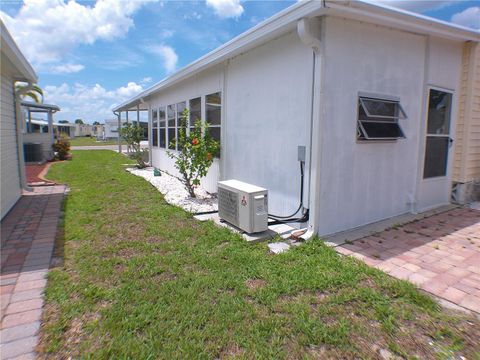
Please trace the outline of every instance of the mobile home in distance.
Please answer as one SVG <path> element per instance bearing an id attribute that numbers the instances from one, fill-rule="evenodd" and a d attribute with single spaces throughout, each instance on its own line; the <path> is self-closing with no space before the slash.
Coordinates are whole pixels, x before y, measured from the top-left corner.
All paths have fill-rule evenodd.
<path id="1" fill-rule="evenodd" d="M 211 134 L 221 142 L 221 153 L 201 183 L 208 191 L 216 192 L 218 180 L 237 179 L 269 190 L 269 213 L 290 214 L 301 203 L 310 216 L 306 224 L 313 234 L 328 235 L 407 213 L 422 212 L 451 202 L 455 131 L 459 112 L 459 101 L 465 48 L 480 42 L 480 32 L 404 11 L 360 1 L 300 1 L 230 41 L 114 109 L 116 113 L 140 109 L 149 111 L 149 135 L 152 165 L 177 175 L 173 162 L 166 154 L 171 140 L 178 135 L 179 115 L 185 107 L 190 110 L 190 122 L 199 118 L 211 124 Z M 303 198 L 299 199 L 301 184 L 300 163 L 304 164 Z"/>

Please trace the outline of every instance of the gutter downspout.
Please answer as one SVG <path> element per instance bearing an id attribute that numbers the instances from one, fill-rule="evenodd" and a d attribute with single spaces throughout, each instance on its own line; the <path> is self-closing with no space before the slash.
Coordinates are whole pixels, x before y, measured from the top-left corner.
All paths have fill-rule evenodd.
<path id="1" fill-rule="evenodd" d="M 321 22 L 319 18 L 308 19 L 304 18 L 297 22 L 297 32 L 300 39 L 305 45 L 312 48 L 313 52 L 311 98 L 310 120 L 309 159 L 308 193 L 307 206 L 309 210 L 309 219 L 307 231 L 301 237 L 306 240 L 311 239 L 318 231 L 319 197 L 320 168 L 319 170 L 321 143 L 320 133 L 321 123 L 320 103 L 321 87 L 321 51 L 322 43 L 319 37 L 321 33 Z"/>
<path id="2" fill-rule="evenodd" d="M 19 170 L 20 184 L 21 188 L 28 191 L 33 191 L 30 187 L 27 186 L 27 182 L 25 172 L 25 163 L 24 156 L 23 141 L 22 122 L 23 122 L 21 110 L 21 96 L 28 92 L 28 91 L 32 90 L 34 84 L 29 81 L 26 87 L 18 91 L 16 91 L 14 86 L 15 102 L 15 114 L 16 136 L 17 144 L 18 164 Z"/>

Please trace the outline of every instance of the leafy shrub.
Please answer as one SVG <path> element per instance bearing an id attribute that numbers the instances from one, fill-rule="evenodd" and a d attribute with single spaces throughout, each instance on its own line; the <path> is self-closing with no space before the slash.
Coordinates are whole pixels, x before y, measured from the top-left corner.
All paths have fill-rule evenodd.
<path id="1" fill-rule="evenodd" d="M 70 143 L 69 139 L 66 135 L 60 134 L 62 135 L 58 136 L 55 142 L 52 146 L 53 150 L 55 153 L 55 158 L 58 160 L 66 160 L 68 157 L 70 149 Z"/>
<path id="2" fill-rule="evenodd" d="M 141 149 L 140 142 L 142 141 L 144 132 L 143 128 L 138 124 L 126 123 L 120 130 L 120 135 L 131 148 L 132 152 L 128 155 L 137 162 L 137 168 L 144 168 L 147 166 L 148 156 L 148 149 Z"/>
<path id="3" fill-rule="evenodd" d="M 208 170 L 212 164 L 214 156 L 218 154 L 220 147 L 218 142 L 211 137 L 208 130 L 209 126 L 208 123 L 204 123 L 200 120 L 196 120 L 194 127 L 187 136 L 187 121 L 189 112 L 186 108 L 182 113 L 181 120 L 181 125 L 178 129 L 178 152 L 168 151 L 167 153 L 169 157 L 175 160 L 175 166 L 182 175 L 182 181 L 191 197 L 195 199 L 194 187 L 200 185 L 200 179 L 207 175 Z M 174 147 L 177 141 L 173 140 L 170 145 Z"/>

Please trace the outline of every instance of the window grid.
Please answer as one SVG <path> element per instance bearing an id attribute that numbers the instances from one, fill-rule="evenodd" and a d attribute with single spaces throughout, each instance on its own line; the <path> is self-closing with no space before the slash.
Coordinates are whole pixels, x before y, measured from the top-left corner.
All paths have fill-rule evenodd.
<path id="1" fill-rule="evenodd" d="M 179 150 L 178 143 L 179 130 L 181 126 L 181 115 L 188 103 L 189 117 L 187 124 L 187 136 L 194 128 L 195 121 L 199 118 L 203 122 L 209 123 L 209 133 L 217 141 L 221 142 L 221 121 L 222 115 L 221 92 L 218 92 L 194 98 L 174 104 L 166 105 L 154 110 L 158 112 L 156 126 L 158 137 L 156 141 L 159 147 L 171 150 Z M 176 140 L 174 146 L 171 145 L 172 140 Z M 219 157 L 220 153 L 215 156 Z"/>

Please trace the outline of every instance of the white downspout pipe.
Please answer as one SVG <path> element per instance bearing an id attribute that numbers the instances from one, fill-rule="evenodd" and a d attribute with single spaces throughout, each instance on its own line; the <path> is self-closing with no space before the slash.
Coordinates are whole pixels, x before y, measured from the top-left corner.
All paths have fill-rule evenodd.
<path id="1" fill-rule="evenodd" d="M 28 92 L 33 88 L 33 82 L 28 82 L 27 86 L 22 89 L 18 91 L 14 90 L 15 94 L 15 111 L 17 146 L 18 162 L 20 182 L 21 187 L 25 190 L 29 191 L 33 190 L 27 186 L 27 182 L 25 172 L 25 165 L 23 143 L 23 131 L 22 133 L 23 125 L 23 117 L 21 111 L 21 96 Z"/>
<path id="2" fill-rule="evenodd" d="M 320 168 L 319 170 L 321 145 L 320 132 L 320 127 L 321 117 L 320 108 L 321 76 L 321 51 L 322 43 L 319 37 L 321 32 L 321 24 L 319 18 L 309 19 L 303 18 L 297 22 L 297 33 L 302 42 L 307 46 L 312 48 L 313 52 L 312 77 L 311 100 L 310 126 L 309 133 L 310 137 L 309 142 L 309 162 L 308 193 L 307 206 L 309 210 L 309 219 L 307 231 L 301 237 L 306 240 L 317 234 L 318 230 L 319 200 L 319 194 Z"/>

